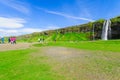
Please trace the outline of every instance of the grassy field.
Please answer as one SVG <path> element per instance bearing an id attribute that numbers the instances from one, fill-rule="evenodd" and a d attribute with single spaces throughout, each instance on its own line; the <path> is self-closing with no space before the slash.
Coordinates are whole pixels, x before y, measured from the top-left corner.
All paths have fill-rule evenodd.
<path id="1" fill-rule="evenodd" d="M 117 41 L 91 41 L 71 42 L 52 42 L 41 44 L 35 44 L 33 45 L 37 47 L 34 47 L 28 49 L 20 50 L 4 51 L 0 52 L 0 80 L 119 80 L 120 78 L 120 42 L 119 40 Z M 59 46 L 64 46 L 61 48 L 57 47 Z M 65 48 L 64 50 L 64 47 L 68 47 L 70 48 Z M 50 46 L 54 46 L 55 47 L 50 47 Z M 58 51 L 59 53 L 59 54 L 57 53 Z M 78 49 L 73 49 L 76 48 Z M 46 52 L 47 50 L 47 54 Z"/>
<path id="2" fill-rule="evenodd" d="M 36 54 L 34 56 L 34 53 L 37 53 L 38 49 L 37 51 L 32 49 L 28 49 L 24 50 L 20 50 L 10 51 L 6 51 L 0 52 L 0 80 L 61 80 L 61 78 L 55 74 L 55 73 L 51 71 L 51 64 L 46 62 L 48 59 L 47 57 L 42 55 L 42 53 L 38 55 L 40 56 L 35 56 Z"/>
<path id="3" fill-rule="evenodd" d="M 35 44 L 34 46 L 40 47 L 41 46 L 61 46 L 75 48 L 87 50 L 94 50 L 99 51 L 97 50 L 101 51 L 99 50 L 103 51 L 107 51 L 120 52 L 120 40 L 111 40 L 107 41 L 78 41 L 80 42 L 76 41 L 77 42 L 73 41 L 69 42 L 71 41 L 60 41 L 56 42 L 58 41 L 54 42 L 50 42 L 46 44 Z"/>
<path id="4" fill-rule="evenodd" d="M 74 48 L 80 49 L 85 51 L 86 50 L 89 52 L 83 57 L 76 58 L 64 63 L 63 71 L 64 70 L 71 70 L 73 69 L 73 73 L 74 71 L 75 69 L 75 73 L 70 74 L 71 73 L 67 74 L 73 79 L 67 79 L 70 80 L 119 80 L 120 78 L 120 73 L 119 75 L 120 71 L 120 41 L 118 40 L 112 40 L 110 41 L 88 41 L 72 42 L 53 42 L 46 44 L 35 44 L 34 46 L 40 47 L 41 46 L 60 46 Z M 75 74 L 76 77 L 74 77 L 71 75 Z M 76 75 L 80 75 L 79 76 L 79 79 L 78 76 L 76 76 Z"/>

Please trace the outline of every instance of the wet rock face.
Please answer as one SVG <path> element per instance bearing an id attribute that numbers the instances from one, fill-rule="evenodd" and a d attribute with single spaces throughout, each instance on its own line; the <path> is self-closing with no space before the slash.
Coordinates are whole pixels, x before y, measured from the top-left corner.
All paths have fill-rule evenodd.
<path id="1" fill-rule="evenodd" d="M 108 39 L 120 39 L 120 17 L 115 18 L 111 19 L 111 23 L 112 21 L 111 26 L 111 35 L 112 36 L 108 35 Z M 103 24 L 99 24 L 99 21 L 98 23 L 95 23 L 100 25 L 95 25 L 94 31 L 95 33 L 95 37 L 94 35 L 95 39 L 101 39 L 102 29 L 103 28 Z M 114 19 L 116 20 L 113 20 Z"/>
<path id="2" fill-rule="evenodd" d="M 120 39 L 120 25 L 114 25 L 116 26 L 111 26 L 111 35 L 112 36 L 108 35 L 108 39 Z M 99 30 L 95 30 L 95 39 L 101 39 L 102 29 L 97 29 Z"/>
<path id="3" fill-rule="evenodd" d="M 120 16 L 119 16 L 115 18 L 113 18 L 111 19 L 112 23 L 111 26 L 111 30 L 112 38 L 110 39 L 120 39 Z"/>
<path id="4" fill-rule="evenodd" d="M 120 39 L 120 23 L 115 23 L 115 24 L 111 26 L 112 32 L 111 30 L 112 35 L 112 39 Z"/>

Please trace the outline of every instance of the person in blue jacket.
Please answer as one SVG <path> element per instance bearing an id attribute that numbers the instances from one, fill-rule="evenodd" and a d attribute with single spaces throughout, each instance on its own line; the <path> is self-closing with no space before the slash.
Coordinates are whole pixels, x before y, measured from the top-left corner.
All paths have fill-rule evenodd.
<path id="1" fill-rule="evenodd" d="M 3 45 L 4 43 L 4 37 L 1 37 L 1 41 Z"/>

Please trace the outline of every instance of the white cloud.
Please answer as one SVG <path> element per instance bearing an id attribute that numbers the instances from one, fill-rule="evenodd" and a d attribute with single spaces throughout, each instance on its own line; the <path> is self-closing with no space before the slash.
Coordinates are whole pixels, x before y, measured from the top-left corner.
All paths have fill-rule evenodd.
<path id="1" fill-rule="evenodd" d="M 62 16 L 68 18 L 80 20 L 90 21 L 94 21 L 94 20 L 82 17 L 78 17 L 69 15 L 64 13 L 53 11 L 48 10 L 40 8 L 38 9 L 45 11 L 47 13 L 57 15 Z"/>
<path id="2" fill-rule="evenodd" d="M 23 25 L 26 21 L 24 19 L 20 18 L 12 18 L 0 17 L 0 28 L 20 28 L 25 26 Z"/>
<path id="3" fill-rule="evenodd" d="M 58 29 L 60 27 L 54 26 L 47 26 L 43 28 L 27 28 L 13 29 L 8 29 L 10 30 L 6 29 L 8 30 L 2 29 L 0 29 L 0 36 L 15 36 L 27 34 L 35 32 L 39 32 L 43 31 L 50 30 Z"/>
<path id="4" fill-rule="evenodd" d="M 19 29 L 21 30 L 17 32 L 26 33 L 40 32 L 44 30 L 45 29 L 41 29 L 37 28 L 36 29 L 34 28 L 22 28 L 24 29 Z"/>
<path id="5" fill-rule="evenodd" d="M 29 9 L 25 6 L 28 4 L 18 1 L 19 0 L 0 0 L 0 3 L 4 3 L 3 4 L 12 8 L 20 12 L 27 14 L 29 13 Z"/>
<path id="6" fill-rule="evenodd" d="M 0 29 L 0 36 L 13 36 L 21 34 L 17 31 L 19 30 L 10 30 Z"/>
<path id="7" fill-rule="evenodd" d="M 0 29 L 0 34 L 3 36 L 13 36 L 14 34 L 14 36 L 26 34 L 35 32 L 39 32 L 44 31 L 42 29 L 38 29 L 30 28 L 24 28 L 20 29 L 9 29 L 11 30 Z"/>
<path id="8" fill-rule="evenodd" d="M 45 30 L 50 30 L 59 29 L 60 27 L 52 25 L 50 26 L 48 26 L 43 29 Z"/>
<path id="9" fill-rule="evenodd" d="M 43 28 L 25 28 L 19 29 L 19 31 L 17 32 L 24 33 L 28 33 L 39 32 L 48 30 L 52 30 L 60 28 L 61 27 L 53 26 L 47 26 Z"/>

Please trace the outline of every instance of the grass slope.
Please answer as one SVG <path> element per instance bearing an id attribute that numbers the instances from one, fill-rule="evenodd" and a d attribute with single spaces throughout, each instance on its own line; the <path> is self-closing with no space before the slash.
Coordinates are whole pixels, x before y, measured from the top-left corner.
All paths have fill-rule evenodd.
<path id="1" fill-rule="evenodd" d="M 71 33 L 59 34 L 61 33 L 56 34 L 56 33 L 52 35 L 51 39 L 50 40 L 63 41 L 84 41 L 89 40 L 87 36 L 90 34 L 88 33 L 77 33 L 73 32 Z"/>
<path id="2" fill-rule="evenodd" d="M 26 37 L 18 38 L 18 41 L 21 42 L 37 42 L 39 37 L 40 38 L 42 39 L 43 37 L 45 40 L 46 41 L 55 41 L 53 40 L 60 41 L 84 41 L 89 40 L 89 37 L 87 37 L 91 34 L 89 33 L 80 33 L 70 32 L 68 33 L 62 34 L 58 33 L 54 33 L 50 35 L 43 35 L 45 36 L 41 35 L 41 37 L 39 34 L 33 35 L 29 36 L 31 37 Z"/>

